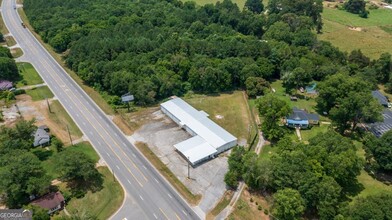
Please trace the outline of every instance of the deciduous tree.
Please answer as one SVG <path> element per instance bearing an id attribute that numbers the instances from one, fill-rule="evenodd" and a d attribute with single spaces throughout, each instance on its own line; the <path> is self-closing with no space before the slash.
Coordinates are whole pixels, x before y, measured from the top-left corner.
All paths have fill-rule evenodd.
<path id="1" fill-rule="evenodd" d="M 278 219 L 283 219 L 290 220 L 301 219 L 301 217 L 305 210 L 305 203 L 303 199 L 298 191 L 290 188 L 284 188 L 286 189 L 278 190 L 273 196 L 274 200 L 274 204 L 272 210 L 273 216 Z"/>

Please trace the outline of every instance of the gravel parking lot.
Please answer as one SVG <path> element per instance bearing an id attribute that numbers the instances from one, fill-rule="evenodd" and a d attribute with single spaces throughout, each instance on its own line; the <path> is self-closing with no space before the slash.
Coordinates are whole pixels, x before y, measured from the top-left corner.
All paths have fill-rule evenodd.
<path id="1" fill-rule="evenodd" d="M 131 141 L 138 141 L 147 143 L 150 148 L 162 161 L 193 194 L 202 194 L 202 199 L 198 206 L 206 213 L 213 208 L 223 195 L 226 189 L 226 186 L 224 182 L 224 176 L 228 169 L 227 160 L 227 152 L 212 160 L 206 162 L 196 167 L 190 167 L 190 179 L 188 179 L 188 163 L 175 149 L 173 145 L 191 137 L 187 132 L 182 129 L 175 123 L 167 117 L 159 110 L 153 113 L 152 120 L 144 125 L 139 129 L 130 137 Z"/>

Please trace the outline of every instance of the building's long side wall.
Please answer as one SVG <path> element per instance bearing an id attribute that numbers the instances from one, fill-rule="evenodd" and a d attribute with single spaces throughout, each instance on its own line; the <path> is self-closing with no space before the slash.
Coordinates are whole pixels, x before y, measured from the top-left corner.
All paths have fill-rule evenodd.
<path id="1" fill-rule="evenodd" d="M 237 145 L 237 141 L 235 140 L 230 142 L 229 142 L 225 144 L 218 148 L 217 149 L 217 153 L 215 154 L 219 154 L 227 150 L 228 150 Z"/>

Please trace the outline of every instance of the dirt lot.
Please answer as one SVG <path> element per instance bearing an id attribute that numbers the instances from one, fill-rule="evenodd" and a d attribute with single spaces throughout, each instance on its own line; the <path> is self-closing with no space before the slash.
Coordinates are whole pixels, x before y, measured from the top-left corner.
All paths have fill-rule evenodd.
<path id="1" fill-rule="evenodd" d="M 63 143 L 67 144 L 70 142 L 68 133 L 66 127 L 49 119 L 49 113 L 47 104 L 45 100 L 37 101 L 32 101 L 31 97 L 25 94 L 16 96 L 16 103 L 6 108 L 3 107 L 3 112 L 5 121 L 4 124 L 8 126 L 12 125 L 17 119 L 22 118 L 26 120 L 30 120 L 35 118 L 37 126 L 43 125 L 47 125 L 50 129 L 51 133 L 60 139 Z M 79 136 L 72 136 L 73 140 L 76 140 L 82 138 Z M 54 100 L 49 100 L 50 103 Z M 18 109 L 20 113 L 19 116 Z"/>
<path id="2" fill-rule="evenodd" d="M 226 186 L 224 182 L 224 175 L 227 171 L 227 152 L 222 154 L 217 158 L 206 162 L 196 167 L 190 169 L 190 179 L 188 179 L 187 161 L 175 151 L 173 145 L 191 137 L 187 132 L 183 130 L 176 124 L 159 110 L 151 114 L 151 120 L 134 132 L 134 134 L 129 138 L 131 142 L 146 142 L 150 148 L 161 160 L 177 177 L 193 194 L 202 194 L 202 199 L 198 206 L 202 211 L 206 213 L 213 208 L 223 195 L 226 189 Z"/>

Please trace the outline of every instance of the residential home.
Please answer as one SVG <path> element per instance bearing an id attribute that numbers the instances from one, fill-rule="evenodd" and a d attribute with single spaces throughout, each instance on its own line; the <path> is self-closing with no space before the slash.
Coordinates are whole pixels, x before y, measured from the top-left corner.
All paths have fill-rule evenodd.
<path id="1" fill-rule="evenodd" d="M 64 208 L 65 206 L 65 201 L 63 195 L 59 191 L 57 192 L 52 192 L 41 197 L 31 202 L 31 204 L 35 205 L 47 210 L 49 215 L 55 212 Z"/>
<path id="2" fill-rule="evenodd" d="M 286 117 L 286 125 L 287 127 L 296 128 L 302 128 L 304 129 L 309 128 L 314 125 L 318 125 L 319 123 L 319 115 L 317 114 L 309 113 L 303 110 L 302 110 L 295 107 L 294 106 L 292 114 Z"/>
<path id="3" fill-rule="evenodd" d="M 46 146 L 50 144 L 50 136 L 48 132 L 49 130 L 47 126 L 41 126 L 40 125 L 34 134 L 34 141 L 33 145 L 34 147 L 41 146 Z"/>

